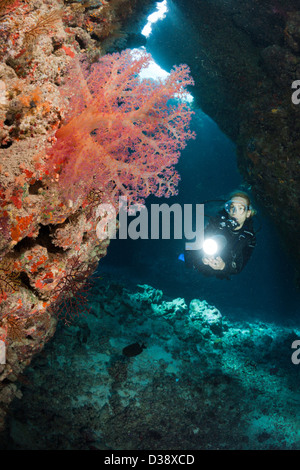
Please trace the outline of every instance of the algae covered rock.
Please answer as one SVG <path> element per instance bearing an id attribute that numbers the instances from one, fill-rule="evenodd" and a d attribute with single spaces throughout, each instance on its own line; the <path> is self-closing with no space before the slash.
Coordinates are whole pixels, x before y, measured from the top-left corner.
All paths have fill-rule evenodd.
<path id="1" fill-rule="evenodd" d="M 198 299 L 194 299 L 190 302 L 189 309 L 189 317 L 192 322 L 199 325 L 200 328 L 208 328 L 215 334 L 221 334 L 222 330 L 222 315 L 219 310 L 215 307 L 210 305 L 204 300 L 202 301 Z"/>

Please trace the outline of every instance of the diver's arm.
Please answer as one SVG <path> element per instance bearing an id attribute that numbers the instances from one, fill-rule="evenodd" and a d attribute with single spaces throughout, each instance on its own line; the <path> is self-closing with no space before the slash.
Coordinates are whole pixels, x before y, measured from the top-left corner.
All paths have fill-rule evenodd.
<path id="1" fill-rule="evenodd" d="M 201 248 L 196 250 L 185 250 L 184 255 L 185 265 L 189 268 L 193 268 L 203 272 L 203 271 L 210 272 L 209 266 L 205 266 L 202 260 L 205 255 Z M 215 233 L 219 225 L 221 219 L 219 215 L 214 217 L 210 217 L 210 219 L 204 230 L 205 237 Z"/>
<path id="2" fill-rule="evenodd" d="M 226 265 L 225 264 L 224 260 L 219 256 L 215 257 L 217 258 L 211 257 L 204 257 L 203 256 L 202 261 L 205 265 L 209 265 L 212 269 L 220 271 L 222 271 L 224 270 Z"/>
<path id="3" fill-rule="evenodd" d="M 211 276 L 215 273 L 214 270 L 212 270 L 210 266 L 203 263 L 204 254 L 202 250 L 185 250 L 184 256 L 185 260 L 185 263 L 186 267 L 195 269 L 196 270 L 207 276 Z"/>

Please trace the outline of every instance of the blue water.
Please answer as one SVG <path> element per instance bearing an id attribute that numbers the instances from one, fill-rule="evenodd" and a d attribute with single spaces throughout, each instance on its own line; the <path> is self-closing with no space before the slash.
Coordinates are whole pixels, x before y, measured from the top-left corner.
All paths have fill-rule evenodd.
<path id="1" fill-rule="evenodd" d="M 100 274 L 108 273 L 128 284 L 149 284 L 162 290 L 167 297 L 183 297 L 188 301 L 194 298 L 204 299 L 219 308 L 222 313 L 232 318 L 257 319 L 282 323 L 295 321 L 299 311 L 300 292 L 295 288 L 293 262 L 288 257 L 275 225 L 261 207 L 254 201 L 254 205 L 258 212 L 256 217 L 257 245 L 251 258 L 241 274 L 232 277 L 230 281 L 206 277 L 185 267 L 177 257 L 183 251 L 185 240 L 112 240 L 106 257 L 100 261 L 99 270 Z M 189 142 L 187 148 L 183 151 L 177 168 L 181 176 L 178 196 L 168 199 L 147 198 L 146 205 L 150 210 L 150 203 L 166 203 L 170 205 L 174 203 L 195 205 L 207 200 L 224 199 L 233 189 L 249 189 L 243 180 L 237 168 L 234 143 L 227 138 L 213 121 L 199 109 L 193 118 L 192 127 L 197 134 L 196 140 Z M 219 203 L 205 204 L 205 215 L 213 215 L 220 207 Z"/>

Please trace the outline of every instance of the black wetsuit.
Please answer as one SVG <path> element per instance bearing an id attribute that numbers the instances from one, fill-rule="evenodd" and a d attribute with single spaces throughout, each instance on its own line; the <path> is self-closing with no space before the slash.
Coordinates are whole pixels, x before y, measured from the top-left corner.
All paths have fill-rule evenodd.
<path id="1" fill-rule="evenodd" d="M 202 258 L 206 256 L 202 250 L 185 250 L 185 262 L 188 267 L 192 267 L 207 276 L 215 276 L 222 279 L 226 278 L 229 279 L 231 275 L 240 273 L 248 261 L 252 253 L 256 243 L 256 239 L 253 228 L 253 224 L 251 218 L 245 221 L 241 229 L 235 231 L 231 222 L 232 220 L 226 211 L 222 209 L 216 217 L 211 217 L 210 221 L 205 228 L 205 239 L 215 235 L 223 235 L 226 239 L 226 245 L 220 254 L 216 255 L 221 257 L 225 263 L 225 268 L 222 270 L 215 270 L 202 262 Z"/>

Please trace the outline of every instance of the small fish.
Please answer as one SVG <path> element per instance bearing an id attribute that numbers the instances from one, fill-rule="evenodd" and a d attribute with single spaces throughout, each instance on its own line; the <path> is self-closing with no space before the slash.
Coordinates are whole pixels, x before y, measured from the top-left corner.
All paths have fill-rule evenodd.
<path id="1" fill-rule="evenodd" d="M 141 345 L 137 342 L 123 348 L 122 353 L 124 355 L 128 357 L 133 357 L 142 353 L 143 349 L 147 348 L 143 342 Z"/>

